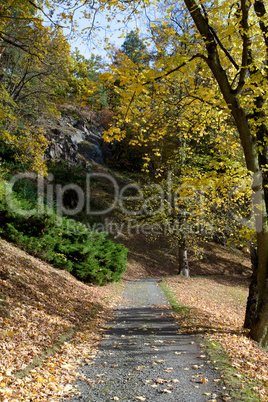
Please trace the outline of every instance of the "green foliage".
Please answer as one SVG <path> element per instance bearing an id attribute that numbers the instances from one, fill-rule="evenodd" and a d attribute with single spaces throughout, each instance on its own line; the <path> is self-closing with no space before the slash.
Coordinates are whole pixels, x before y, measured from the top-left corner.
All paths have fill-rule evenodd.
<path id="1" fill-rule="evenodd" d="M 91 58 L 87 59 L 81 54 L 77 48 L 70 56 L 68 65 L 69 73 L 66 86 L 62 88 L 62 95 L 65 99 L 68 95 L 70 101 L 82 102 L 85 105 L 91 105 L 95 109 L 100 109 L 108 107 L 106 92 L 100 82 L 98 77 L 100 72 L 103 67 L 102 57 L 91 54 Z"/>
<path id="2" fill-rule="evenodd" d="M 2 165 L 1 160 L 0 158 L 0 203 L 3 200 L 5 188 L 5 182 L 4 178 L 5 174 L 5 171 Z"/>
<path id="3" fill-rule="evenodd" d="M 146 46 L 135 31 L 132 30 L 131 32 L 127 34 L 125 40 L 122 45 L 121 49 L 129 58 L 134 64 L 139 63 L 148 64 L 148 62 L 146 58 L 148 59 L 146 50 Z"/>
<path id="4" fill-rule="evenodd" d="M 39 214 L 35 213 L 29 216 L 25 216 L 12 211 L 3 199 L 0 205 L 0 229 L 3 237 L 14 242 L 30 253 L 37 256 L 42 259 L 51 263 L 57 267 L 66 269 L 79 279 L 99 285 L 104 285 L 110 282 L 119 281 L 126 268 L 127 254 L 127 249 L 123 246 L 115 243 L 106 237 L 108 236 L 104 233 L 91 232 L 82 224 L 66 218 L 59 220 L 54 213 L 48 214 Z M 20 208 L 28 208 L 32 207 L 31 202 L 17 198 L 17 202 Z"/>

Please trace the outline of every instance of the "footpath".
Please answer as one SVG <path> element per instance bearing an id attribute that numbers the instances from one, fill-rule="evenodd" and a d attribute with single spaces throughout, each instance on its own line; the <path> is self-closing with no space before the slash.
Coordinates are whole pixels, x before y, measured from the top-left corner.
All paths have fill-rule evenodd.
<path id="1" fill-rule="evenodd" d="M 77 402 L 132 401 L 141 401 L 160 402 L 164 401 L 193 402 L 224 401 L 221 397 L 223 386 L 219 373 L 206 356 L 204 349 L 200 347 L 200 338 L 190 335 L 177 334 L 178 326 L 173 319 L 171 307 L 163 292 L 158 285 L 158 279 L 147 279 L 128 282 L 124 289 L 123 300 L 115 311 L 113 321 L 107 323 L 106 331 L 95 359 L 81 367 L 81 371 L 86 379 L 77 381 L 76 386 L 81 395 L 63 401 Z"/>

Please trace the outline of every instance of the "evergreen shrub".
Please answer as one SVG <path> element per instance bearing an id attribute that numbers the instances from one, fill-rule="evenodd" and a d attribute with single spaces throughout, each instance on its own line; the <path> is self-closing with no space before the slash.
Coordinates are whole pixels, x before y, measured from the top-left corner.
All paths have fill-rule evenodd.
<path id="1" fill-rule="evenodd" d="M 104 285 L 110 282 L 119 281 L 126 268 L 127 256 L 127 250 L 123 245 L 117 244 L 108 238 L 106 233 L 91 232 L 82 224 L 66 217 L 59 219 L 54 212 L 47 214 L 33 214 L 29 216 L 25 216 L 12 211 L 4 200 L 0 200 L 0 230 L 3 237 L 13 242 L 31 254 L 36 256 L 52 264 L 57 267 L 65 269 L 81 280 L 98 285 Z M 28 201 L 16 199 L 20 207 L 29 207 Z"/>

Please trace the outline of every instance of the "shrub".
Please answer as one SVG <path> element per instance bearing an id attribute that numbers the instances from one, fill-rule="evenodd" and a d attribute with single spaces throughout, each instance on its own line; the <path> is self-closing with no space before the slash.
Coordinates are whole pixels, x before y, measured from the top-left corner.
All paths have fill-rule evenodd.
<path id="1" fill-rule="evenodd" d="M 127 249 L 123 246 L 115 243 L 107 238 L 107 234 L 103 233 L 90 232 L 83 224 L 67 218 L 61 219 L 60 223 L 55 214 L 33 214 L 29 216 L 20 215 L 10 209 L 3 199 L 0 203 L 0 228 L 3 237 L 14 242 L 27 251 L 36 256 L 55 265 L 56 267 L 63 268 L 71 272 L 78 278 L 84 281 L 99 285 L 104 285 L 110 282 L 119 281 L 126 268 L 127 254 Z M 18 203 L 25 206 L 26 201 L 17 200 Z"/>

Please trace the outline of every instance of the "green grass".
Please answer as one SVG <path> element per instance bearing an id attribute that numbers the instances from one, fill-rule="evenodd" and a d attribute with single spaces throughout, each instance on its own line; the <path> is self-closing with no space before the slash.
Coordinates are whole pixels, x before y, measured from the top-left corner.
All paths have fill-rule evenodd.
<path id="1" fill-rule="evenodd" d="M 202 342 L 205 347 L 208 354 L 213 363 L 218 369 L 223 376 L 224 381 L 231 397 L 239 401 L 260 401 L 259 397 L 254 390 L 254 388 L 261 384 L 258 380 L 251 379 L 240 371 L 233 367 L 230 358 L 223 348 L 218 342 L 212 341 L 206 338 L 202 338 Z"/>
<path id="2" fill-rule="evenodd" d="M 174 296 L 175 293 L 169 289 L 165 283 L 161 282 L 160 285 L 160 286 L 165 293 L 172 307 L 175 312 L 181 314 L 183 313 L 184 315 L 190 313 L 191 309 L 191 308 L 182 304 L 178 302 Z"/>

